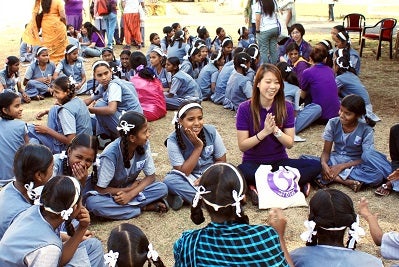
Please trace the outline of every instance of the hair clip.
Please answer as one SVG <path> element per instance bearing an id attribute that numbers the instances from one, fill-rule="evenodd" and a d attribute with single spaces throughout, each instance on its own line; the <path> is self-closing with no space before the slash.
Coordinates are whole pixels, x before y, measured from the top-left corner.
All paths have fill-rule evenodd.
<path id="1" fill-rule="evenodd" d="M 308 243 L 312 242 L 312 236 L 317 234 L 317 231 L 314 231 L 316 224 L 313 220 L 309 221 L 307 220 L 305 221 L 304 222 L 304 226 L 306 227 L 307 231 L 303 232 L 300 236 L 300 237 L 303 241 L 310 242 Z"/>
<path id="2" fill-rule="evenodd" d="M 123 130 L 126 136 L 130 130 L 135 128 L 135 125 L 134 124 L 130 124 L 124 120 L 123 119 L 120 123 L 120 126 L 118 126 L 115 128 L 119 131 Z"/>
<path id="3" fill-rule="evenodd" d="M 233 190 L 232 193 L 233 198 L 235 202 L 231 205 L 234 206 L 236 209 L 236 215 L 239 217 L 241 217 L 241 206 L 240 202 L 244 197 L 244 195 L 238 195 L 237 191 L 235 190 Z"/>
<path id="4" fill-rule="evenodd" d="M 155 262 L 159 258 L 159 254 L 153 249 L 153 245 L 150 243 L 148 246 L 148 250 L 149 250 L 147 254 L 147 258 L 150 260 L 154 261 Z"/>
<path id="5" fill-rule="evenodd" d="M 352 224 L 348 232 L 348 233 L 350 236 L 351 237 L 349 241 L 348 248 L 353 249 L 355 244 L 355 242 L 359 242 L 362 236 L 365 236 L 365 232 L 364 230 L 360 225 L 359 215 L 356 216 L 356 221 L 353 223 Z"/>
<path id="6" fill-rule="evenodd" d="M 192 207 L 197 207 L 199 201 L 202 197 L 203 194 L 207 194 L 211 192 L 212 191 L 207 191 L 204 186 L 203 187 L 202 185 L 197 188 L 197 191 L 194 198 L 192 203 Z"/>
<path id="7" fill-rule="evenodd" d="M 117 260 L 119 256 L 119 252 L 113 252 L 113 250 L 110 250 L 108 253 L 104 254 L 104 264 L 109 267 L 115 267 L 117 262 Z"/>
<path id="8" fill-rule="evenodd" d="M 142 65 L 140 65 L 136 67 L 136 71 L 138 72 L 144 69 L 144 65 L 140 64 Z"/>

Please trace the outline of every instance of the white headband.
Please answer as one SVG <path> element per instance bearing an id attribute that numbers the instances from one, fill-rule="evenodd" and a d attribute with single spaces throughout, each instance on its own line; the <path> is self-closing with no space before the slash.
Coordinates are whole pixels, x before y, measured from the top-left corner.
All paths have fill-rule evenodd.
<path id="1" fill-rule="evenodd" d="M 221 50 L 219 50 L 217 56 L 213 59 L 209 61 L 212 63 L 212 64 L 219 60 L 221 58 L 222 54 Z"/>
<path id="2" fill-rule="evenodd" d="M 92 66 L 92 71 L 94 71 L 97 66 L 101 64 L 105 64 L 109 69 L 110 67 L 109 63 L 103 60 L 99 60 L 95 62 Z"/>
<path id="3" fill-rule="evenodd" d="M 250 57 L 255 60 L 257 58 L 259 51 L 256 47 L 254 47 L 255 51 L 254 49 L 254 55 L 252 56 Z"/>
<path id="4" fill-rule="evenodd" d="M 344 32 L 338 32 L 337 36 L 338 34 L 339 38 L 340 36 L 342 40 L 343 38 L 343 40 L 347 41 L 347 39 L 343 33 Z"/>
<path id="5" fill-rule="evenodd" d="M 176 123 L 181 118 L 179 117 L 187 111 L 187 110 L 192 108 L 197 107 L 201 109 L 202 109 L 202 106 L 200 104 L 196 103 L 189 103 L 181 108 L 178 112 L 175 112 L 174 117 L 172 121 L 172 124 Z"/>
<path id="6" fill-rule="evenodd" d="M 79 181 L 75 178 L 74 177 L 66 176 L 66 178 L 68 178 L 73 182 L 75 189 L 75 194 L 74 199 L 70 207 L 67 209 L 60 212 L 54 211 L 52 208 L 44 206 L 44 208 L 45 210 L 54 214 L 61 215 L 62 219 L 66 221 L 67 220 L 68 220 L 73 211 L 73 208 L 78 201 L 80 196 L 80 193 L 81 189 Z"/>
<path id="7" fill-rule="evenodd" d="M 66 51 L 66 54 L 70 54 L 71 53 L 75 50 L 79 48 L 74 45 Z"/>
<path id="8" fill-rule="evenodd" d="M 150 52 L 155 52 L 156 53 L 162 57 L 165 57 L 166 56 L 160 48 L 157 47 L 155 48 Z"/>
<path id="9" fill-rule="evenodd" d="M 322 43 L 328 48 L 330 48 L 330 44 L 325 40 L 323 40 L 319 42 Z"/>
<path id="10" fill-rule="evenodd" d="M 221 44 L 222 48 L 226 41 L 227 42 L 229 39 L 231 42 L 231 39 L 227 37 L 222 41 L 222 43 Z"/>
<path id="11" fill-rule="evenodd" d="M 335 61 L 336 61 L 336 63 L 340 68 L 347 69 L 347 71 L 350 67 L 350 65 L 346 66 L 344 66 L 343 62 L 339 61 L 342 59 L 344 59 L 344 57 L 342 56 L 338 56 L 340 57 L 337 57 Z"/>
<path id="12" fill-rule="evenodd" d="M 238 30 L 240 36 L 242 36 L 244 32 L 243 29 L 245 27 L 243 27 L 239 28 L 239 32 Z"/>
<path id="13" fill-rule="evenodd" d="M 195 46 L 191 47 L 191 51 L 190 49 L 189 54 L 190 58 L 194 53 L 196 49 L 200 50 L 199 49 L 198 47 L 193 47 Z"/>
<path id="14" fill-rule="evenodd" d="M 41 47 L 37 50 L 36 54 L 39 55 L 42 51 L 47 50 L 49 49 L 46 47 Z"/>

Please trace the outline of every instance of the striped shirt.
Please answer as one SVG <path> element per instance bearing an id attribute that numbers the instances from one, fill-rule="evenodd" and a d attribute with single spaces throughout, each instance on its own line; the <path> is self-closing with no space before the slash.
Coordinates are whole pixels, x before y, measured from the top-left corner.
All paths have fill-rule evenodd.
<path id="1" fill-rule="evenodd" d="M 224 266 L 288 266 L 283 253 L 279 240 L 278 234 L 272 227 L 264 225 L 250 225 L 233 222 L 217 223 L 211 222 L 209 225 L 202 229 L 187 231 L 183 233 L 181 237 L 174 245 L 175 267 L 184 266 L 194 266 L 198 267 L 205 266 L 215 266 L 219 267 Z"/>

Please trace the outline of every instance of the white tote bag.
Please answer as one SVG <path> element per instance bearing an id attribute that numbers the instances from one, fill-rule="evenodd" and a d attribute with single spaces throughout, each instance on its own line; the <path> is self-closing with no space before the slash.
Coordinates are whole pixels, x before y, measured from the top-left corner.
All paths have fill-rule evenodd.
<path id="1" fill-rule="evenodd" d="M 275 207 L 284 209 L 290 207 L 303 206 L 307 206 L 307 203 L 303 194 L 300 190 L 298 183 L 300 176 L 298 169 L 287 166 L 286 167 L 280 166 L 278 170 L 274 172 L 270 171 L 272 170 L 272 165 L 260 165 L 255 174 L 256 185 L 259 199 L 259 209 L 267 209 Z"/>

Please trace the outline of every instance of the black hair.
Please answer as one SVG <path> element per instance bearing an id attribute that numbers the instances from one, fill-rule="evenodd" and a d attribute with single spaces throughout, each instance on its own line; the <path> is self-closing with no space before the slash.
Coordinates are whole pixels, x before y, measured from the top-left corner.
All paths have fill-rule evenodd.
<path id="1" fill-rule="evenodd" d="M 110 52 L 112 55 L 112 61 L 116 62 L 114 61 L 116 61 L 115 53 L 114 55 L 114 50 L 112 48 L 108 47 L 104 47 L 101 51 L 101 55 L 103 55 L 105 51 L 106 52 Z"/>
<path id="2" fill-rule="evenodd" d="M 251 64 L 250 66 L 255 72 L 257 71 L 257 67 L 256 62 L 258 58 L 259 60 L 260 54 L 259 49 L 257 49 L 257 48 L 253 46 L 248 48 L 244 51 L 250 56 L 251 60 Z"/>
<path id="3" fill-rule="evenodd" d="M 19 58 L 15 56 L 8 56 L 6 59 L 6 65 L 5 70 L 6 68 L 6 74 L 7 78 L 11 78 L 10 70 L 9 68 L 13 65 L 20 62 Z M 19 73 L 18 72 L 14 73 L 16 78 L 17 77 L 19 76 Z"/>
<path id="4" fill-rule="evenodd" d="M 117 260 L 117 266 L 130 267 L 144 266 L 144 265 L 148 260 L 148 266 L 151 266 L 151 262 L 157 267 L 163 267 L 165 266 L 160 257 L 155 261 L 153 261 L 147 257 L 149 251 L 148 247 L 150 243 L 148 239 L 142 230 L 138 227 L 134 225 L 127 223 L 123 223 L 118 226 L 114 228 L 111 232 L 107 242 L 107 246 L 108 250 L 120 253 Z"/>
<path id="5" fill-rule="evenodd" d="M 288 30 L 289 35 L 291 35 L 291 34 L 294 29 L 296 29 L 300 32 L 302 37 L 305 35 L 305 29 L 303 25 L 299 23 L 294 23 L 296 24 L 291 25 Z"/>
<path id="6" fill-rule="evenodd" d="M 219 36 L 218 35 L 222 32 L 220 31 L 225 30 L 221 27 L 217 27 L 219 28 L 216 28 L 216 35 L 212 41 L 211 44 L 212 46 L 216 40 L 217 40 Z"/>
<path id="7" fill-rule="evenodd" d="M 242 28 L 241 26 L 238 30 L 239 37 L 238 40 L 239 42 L 242 38 L 242 35 L 245 31 L 246 30 L 248 29 L 244 26 Z"/>
<path id="8" fill-rule="evenodd" d="M 42 12 L 44 13 L 48 13 L 50 12 L 50 8 L 52 3 L 52 0 L 41 0 Z"/>
<path id="9" fill-rule="evenodd" d="M 205 221 L 202 210 L 202 204 L 204 204 L 208 212 L 212 216 L 225 219 L 229 219 L 234 216 L 235 217 L 234 221 L 247 224 L 249 223 L 249 219 L 247 215 L 245 215 L 242 209 L 239 217 L 236 213 L 236 207 L 232 205 L 235 201 L 232 194 L 234 189 L 237 193 L 242 192 L 243 195 L 246 192 L 247 188 L 245 180 L 243 176 L 237 168 L 230 164 L 224 163 L 216 163 L 207 169 L 202 175 L 199 181 L 199 185 L 204 187 L 206 191 L 210 191 L 209 193 L 202 195 L 202 198 L 211 203 L 220 206 L 216 212 L 215 208 L 209 205 L 204 200 L 200 199 L 196 207 L 191 207 L 191 220 L 198 225 Z"/>
<path id="10" fill-rule="evenodd" d="M 351 112 L 355 113 L 358 116 L 366 115 L 366 111 L 365 102 L 363 98 L 361 96 L 353 94 L 351 94 L 344 97 L 341 102 L 341 106 L 345 107 L 347 109 Z"/>
<path id="11" fill-rule="evenodd" d="M 71 150 L 74 150 L 79 147 L 84 147 L 89 148 L 94 150 L 94 160 L 96 160 L 96 156 L 98 152 L 98 147 L 99 145 L 97 137 L 84 133 L 80 133 L 82 134 L 77 134 L 72 140 L 70 144 L 68 145 L 66 149 L 66 153 L 67 157 L 65 157 L 62 161 L 63 170 L 62 174 L 65 175 L 71 176 L 73 175 L 71 166 L 70 166 L 68 157 Z M 92 167 L 91 180 L 93 184 L 96 184 L 97 182 L 98 177 L 97 172 L 97 166 L 94 164 Z"/>
<path id="12" fill-rule="evenodd" d="M 179 69 L 180 61 L 178 57 L 170 57 L 166 59 L 168 60 L 167 61 L 175 67 L 177 67 L 177 68 L 176 72 L 180 70 Z"/>
<path id="13" fill-rule="evenodd" d="M 345 31 L 345 27 L 342 25 L 337 25 L 332 28 L 338 31 L 336 32 L 340 32 Z"/>
<path id="14" fill-rule="evenodd" d="M 0 94 L 0 117 L 5 120 L 13 120 L 14 118 L 4 112 L 3 109 L 9 109 L 10 105 L 11 106 L 15 99 L 20 98 L 18 97 L 20 96 L 15 93 L 10 91 L 6 91 Z"/>
<path id="15" fill-rule="evenodd" d="M 313 61 L 315 63 L 321 63 L 327 58 L 328 54 L 327 49 L 322 45 L 316 44 L 312 49 L 311 54 L 310 52 L 310 57 Z"/>
<path id="16" fill-rule="evenodd" d="M 224 48 L 228 46 L 228 45 L 232 45 L 233 47 L 233 41 L 229 38 L 228 37 L 224 39 L 221 44 L 222 52 L 223 54 L 224 52 Z M 227 55 L 222 55 L 225 57 L 226 61 L 227 63 L 227 61 L 231 61 L 233 57 L 233 55 L 232 51 Z"/>
<path id="17" fill-rule="evenodd" d="M 275 4 L 273 0 L 259 0 L 259 3 L 263 13 L 271 17 L 272 17 L 275 11 Z"/>
<path id="18" fill-rule="evenodd" d="M 243 47 L 236 47 L 234 50 L 234 54 L 233 52 L 234 55 L 244 51 L 246 49 Z"/>
<path id="19" fill-rule="evenodd" d="M 180 25 L 180 24 L 176 22 L 172 24 L 171 26 L 175 31 Z"/>
<path id="20" fill-rule="evenodd" d="M 177 31 L 176 31 L 173 37 L 170 45 L 173 46 L 176 41 L 180 42 L 179 43 L 178 49 L 179 48 L 181 48 L 184 40 L 184 32 L 181 30 Z"/>
<path id="21" fill-rule="evenodd" d="M 337 76 L 338 76 L 346 72 L 351 72 L 356 75 L 357 75 L 356 70 L 351 66 L 349 57 L 344 56 L 338 56 L 337 58 L 336 56 L 335 62 L 334 62 L 338 68 L 337 72 Z"/>
<path id="22" fill-rule="evenodd" d="M 309 215 L 308 220 L 316 223 L 315 231 L 317 231 L 317 235 L 312 235 L 312 241 L 305 244 L 308 246 L 313 246 L 317 244 L 317 239 L 319 234 L 339 236 L 337 235 L 344 235 L 346 229 L 339 230 L 332 232 L 322 228 L 329 228 L 350 227 L 356 220 L 356 215 L 352 201 L 350 197 L 344 193 L 336 189 L 322 189 L 317 191 L 310 201 L 309 204 Z M 352 237 L 350 235 L 347 246 Z"/>
<path id="23" fill-rule="evenodd" d="M 188 51 L 188 60 L 192 63 L 193 63 L 192 58 L 194 56 L 200 53 L 200 48 L 196 47 L 197 46 L 192 46 Z"/>
<path id="24" fill-rule="evenodd" d="M 336 36 L 340 41 L 345 43 L 345 48 L 350 48 L 350 40 L 348 32 L 345 30 L 341 31 L 339 31 Z"/>
<path id="25" fill-rule="evenodd" d="M 93 65 L 97 64 L 96 65 L 93 69 L 93 73 L 92 86 L 94 88 L 94 95 L 98 95 L 100 91 L 96 90 L 95 91 L 96 87 L 96 82 L 97 82 L 95 78 L 95 71 L 98 67 L 103 66 L 107 67 L 112 73 L 113 75 L 113 70 L 110 64 L 102 62 L 98 63 L 96 62 L 102 61 L 104 60 L 98 60 L 93 63 Z M 112 77 L 111 78 L 112 80 Z"/>
<path id="26" fill-rule="evenodd" d="M 172 32 L 173 28 L 169 26 L 165 26 L 163 29 L 163 33 L 166 34 L 168 34 Z"/>
<path id="27" fill-rule="evenodd" d="M 131 53 L 129 61 L 130 63 L 131 68 L 135 70 L 141 78 L 148 80 L 154 80 L 156 76 L 154 72 L 151 68 L 147 67 L 147 61 L 146 57 L 142 52 L 138 51 L 135 51 Z"/>
<path id="28" fill-rule="evenodd" d="M 297 76 L 295 72 L 289 64 L 285 62 L 278 62 L 276 65 L 280 71 L 281 74 L 284 81 L 286 81 L 289 83 L 299 87 L 299 82 Z"/>
<path id="29" fill-rule="evenodd" d="M 53 161 L 53 156 L 51 151 L 47 147 L 43 145 L 33 144 L 25 144 L 18 149 L 14 157 L 13 168 L 14 174 L 17 181 L 23 184 L 27 184 L 35 181 L 35 174 L 38 172 L 45 173 Z"/>
<path id="30" fill-rule="evenodd" d="M 167 57 L 162 51 L 162 50 L 159 49 L 155 50 L 153 49 L 150 53 L 150 54 L 154 52 L 155 54 L 161 58 L 161 59 L 160 63 L 163 68 L 164 68 L 166 63 Z M 158 51 L 162 52 L 162 56 L 160 53 L 156 52 Z"/>
<path id="31" fill-rule="evenodd" d="M 71 54 L 66 52 L 75 45 L 71 44 L 68 44 L 70 45 L 67 45 L 65 51 L 66 49 L 65 56 L 64 57 L 66 62 L 67 62 L 67 58 L 68 54 Z M 73 50 L 78 50 L 77 46 L 76 49 L 72 50 L 75 51 Z"/>
<path id="32" fill-rule="evenodd" d="M 121 138 L 121 146 L 124 165 L 125 168 L 130 168 L 130 160 L 129 156 L 128 147 L 129 142 L 128 137 L 131 135 L 136 135 L 142 128 L 147 122 L 146 118 L 143 114 L 133 111 L 128 111 L 121 116 L 119 120 L 118 126 L 124 126 L 121 124 L 128 124 L 133 126 L 129 128 L 127 132 L 124 130 L 118 130 Z M 145 153 L 144 147 L 140 146 L 137 146 L 136 151 L 140 155 L 144 155 Z"/>
<path id="33" fill-rule="evenodd" d="M 93 33 L 96 32 L 100 34 L 101 34 L 99 30 L 90 22 L 85 22 L 83 25 L 83 27 L 87 29 L 87 35 L 90 40 L 91 38 Z"/>
<path id="34" fill-rule="evenodd" d="M 196 47 L 197 47 L 202 44 L 205 45 L 206 45 L 205 41 L 201 39 L 196 39 L 194 42 L 193 46 Z"/>
<path id="35" fill-rule="evenodd" d="M 153 40 L 157 35 L 158 37 L 158 33 L 151 33 L 149 37 L 150 42 L 153 44 Z M 160 45 L 156 45 L 159 47 L 160 47 Z"/>
<path id="36" fill-rule="evenodd" d="M 212 53 L 210 58 L 212 63 L 212 65 L 213 63 L 215 67 L 218 68 L 220 67 L 218 63 L 218 62 L 222 57 L 222 53 L 219 59 L 215 60 L 219 54 L 219 52 L 221 53 L 221 51 L 220 51 L 216 51 Z"/>
<path id="37" fill-rule="evenodd" d="M 41 210 L 43 212 L 47 212 L 50 216 L 52 213 L 45 211 L 45 207 L 51 208 L 53 211 L 58 212 L 69 209 L 73 203 L 76 192 L 75 185 L 71 179 L 76 179 L 68 176 L 59 176 L 57 175 L 49 180 L 44 186 L 40 199 L 41 205 L 42 203 Z M 74 228 L 71 222 L 73 218 L 70 218 L 64 222 L 65 224 L 68 236 L 73 236 L 74 232 Z M 80 194 L 77 204 L 79 202 L 82 196 L 82 192 L 80 187 Z"/>
<path id="38" fill-rule="evenodd" d="M 175 124 L 176 140 L 177 138 L 178 145 L 181 150 L 185 150 L 186 149 L 186 145 L 184 143 L 182 135 L 182 130 L 180 126 L 179 122 L 176 121 Z M 177 112 L 178 116 L 179 114 L 179 119 L 183 120 L 186 116 L 188 112 L 189 111 L 193 109 L 201 109 L 201 111 L 203 111 L 202 108 L 196 106 L 188 109 L 182 114 L 180 114 L 180 110 L 185 106 L 191 103 L 198 103 L 194 101 L 186 101 L 181 104 Z M 205 135 L 203 127 L 198 135 L 198 137 L 203 143 L 203 148 L 207 147 L 206 146 L 206 140 Z"/>
<path id="39" fill-rule="evenodd" d="M 64 92 L 68 92 L 68 94 L 64 102 L 59 104 L 64 104 L 70 101 L 75 95 L 75 85 L 70 82 L 69 77 L 65 76 L 61 76 L 54 80 L 54 85 L 61 89 Z"/>
<path id="40" fill-rule="evenodd" d="M 333 64 L 333 59 L 334 51 L 331 42 L 328 40 L 323 40 L 318 43 L 318 44 L 324 46 L 326 49 L 328 53 L 327 59 L 326 61 L 326 65 L 332 68 L 334 63 Z"/>
<path id="41" fill-rule="evenodd" d="M 78 37 L 78 33 L 74 27 L 72 24 L 68 24 L 67 26 L 66 24 L 67 36 L 70 36 L 76 38 Z M 74 28 L 74 29 L 72 36 L 68 29 L 69 28 L 72 27 Z"/>
<path id="42" fill-rule="evenodd" d="M 290 43 L 286 46 L 285 51 L 286 54 L 294 50 L 298 51 L 299 54 L 300 49 L 299 51 L 299 46 L 295 43 L 297 42 L 292 42 Z"/>
<path id="43" fill-rule="evenodd" d="M 234 67 L 236 70 L 240 68 L 243 72 L 244 77 L 249 69 L 249 68 L 246 64 L 251 62 L 251 58 L 248 54 L 244 52 L 240 52 L 234 56 Z"/>
<path id="44" fill-rule="evenodd" d="M 197 29 L 198 37 L 203 40 L 205 39 L 205 35 L 209 32 L 208 31 L 205 27 L 206 26 L 198 26 Z"/>

